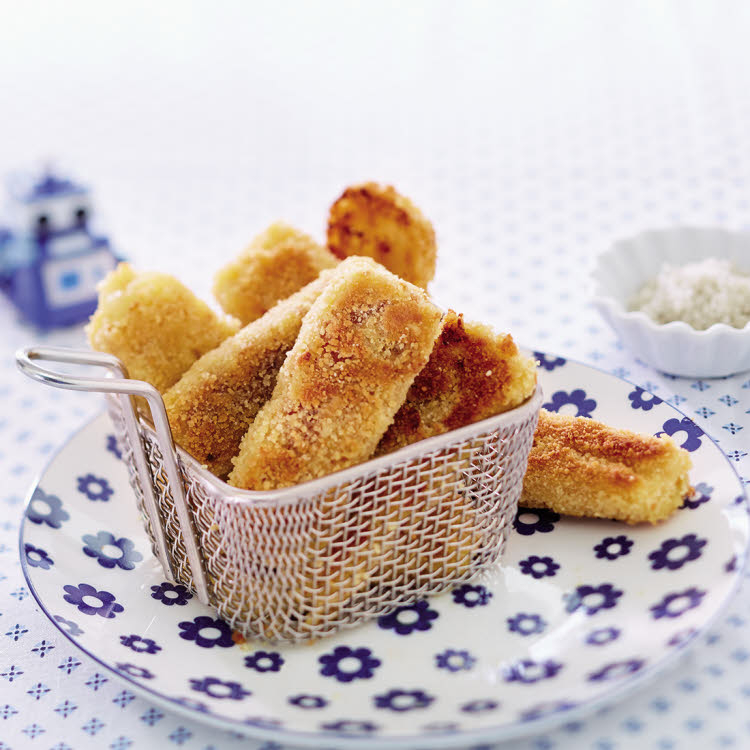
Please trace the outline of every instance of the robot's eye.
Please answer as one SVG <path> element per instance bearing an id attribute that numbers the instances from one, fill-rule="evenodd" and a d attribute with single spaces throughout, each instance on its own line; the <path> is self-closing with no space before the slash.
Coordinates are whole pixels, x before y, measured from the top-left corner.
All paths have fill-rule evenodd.
<path id="1" fill-rule="evenodd" d="M 80 226 L 85 224 L 87 219 L 87 212 L 85 208 L 79 208 L 75 212 L 75 216 L 76 224 Z"/>

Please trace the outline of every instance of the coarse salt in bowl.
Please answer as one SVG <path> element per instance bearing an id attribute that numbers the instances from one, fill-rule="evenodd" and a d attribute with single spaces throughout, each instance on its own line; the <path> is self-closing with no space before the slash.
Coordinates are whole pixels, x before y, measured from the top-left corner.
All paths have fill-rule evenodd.
<path id="1" fill-rule="evenodd" d="M 599 256 L 592 272 L 594 291 L 593 303 L 623 342 L 637 357 L 657 369 L 670 374 L 702 378 L 727 376 L 750 369 L 750 321 L 742 329 L 722 323 L 714 324 L 704 330 L 698 330 L 682 320 L 660 324 L 640 310 L 630 310 L 631 303 L 645 283 L 656 278 L 664 265 L 679 267 L 713 258 L 730 261 L 737 271 L 750 275 L 750 234 L 715 228 L 677 227 L 669 229 L 652 230 L 615 242 L 611 249 Z"/>

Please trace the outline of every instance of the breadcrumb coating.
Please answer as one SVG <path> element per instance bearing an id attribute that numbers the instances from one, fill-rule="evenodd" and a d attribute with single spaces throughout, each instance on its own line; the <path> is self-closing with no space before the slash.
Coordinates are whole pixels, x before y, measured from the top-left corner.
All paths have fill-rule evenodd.
<path id="1" fill-rule="evenodd" d="M 317 243 L 309 236 L 282 222 L 276 222 L 253 240 L 247 249 L 235 260 L 218 271 L 215 277 L 213 290 L 214 295 L 224 311 L 240 320 L 243 326 L 259 318 L 280 301 L 295 293 L 318 276 L 321 271 L 336 266 L 337 260 L 331 252 Z"/>
<path id="2" fill-rule="evenodd" d="M 340 259 L 358 255 L 371 257 L 395 274 L 408 281 L 425 289 L 434 276 L 437 251 L 435 233 L 432 225 L 409 199 L 401 195 L 391 186 L 383 186 L 372 182 L 347 188 L 330 208 L 327 231 L 327 244 L 330 251 Z"/>
<path id="3" fill-rule="evenodd" d="M 529 458 L 520 505 L 533 508 L 548 508 L 562 514 L 620 520 L 631 524 L 643 522 L 655 523 L 666 518 L 681 505 L 691 489 L 688 474 L 691 464 L 689 453 L 677 446 L 669 436 L 657 437 L 614 428 L 592 419 L 556 414 L 541 410 L 538 426 Z"/>
<path id="4" fill-rule="evenodd" d="M 128 263 L 121 263 L 100 283 L 98 307 L 86 328 L 89 343 L 92 349 L 113 354 L 123 362 L 132 378 L 149 382 L 162 392 L 170 388 L 197 359 L 237 331 L 239 327 L 237 320 L 220 318 L 178 280 L 166 274 L 153 272 L 137 273 Z"/>
<path id="5" fill-rule="evenodd" d="M 163 395 L 173 435 L 177 443 L 220 478 L 226 478 L 232 468 L 232 458 L 238 454 L 242 439 L 254 417 L 273 392 L 277 377 L 287 353 L 294 345 L 304 317 L 327 283 L 327 271 L 295 294 L 277 304 L 264 315 L 246 326 L 195 362 L 176 384 Z"/>
<path id="6" fill-rule="evenodd" d="M 516 407 L 532 395 L 537 381 L 535 360 L 521 354 L 510 334 L 495 334 L 489 326 L 464 320 L 462 316 L 449 309 L 443 319 L 441 332 L 425 368 L 418 374 L 394 420 L 378 446 L 376 456 L 388 453 L 417 441 L 473 423 Z"/>
<path id="7" fill-rule="evenodd" d="M 262 408 L 244 438 L 229 483 L 245 489 L 270 490 L 318 478 L 369 459 L 392 420 L 415 377 L 427 361 L 439 329 L 441 314 L 422 290 L 394 276 L 369 258 L 348 258 L 330 273 L 332 278 L 303 321 L 298 339 L 281 369 L 271 400 Z"/>

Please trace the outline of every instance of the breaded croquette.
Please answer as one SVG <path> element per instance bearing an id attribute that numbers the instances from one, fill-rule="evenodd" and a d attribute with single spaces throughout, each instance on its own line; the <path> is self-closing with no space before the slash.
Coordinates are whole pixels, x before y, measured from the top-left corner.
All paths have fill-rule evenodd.
<path id="1" fill-rule="evenodd" d="M 325 248 L 316 243 L 311 237 L 282 222 L 276 222 L 253 240 L 247 248 L 237 259 L 220 269 L 215 277 L 213 292 L 223 310 L 241 321 L 243 326 L 259 318 L 279 301 L 288 297 L 315 279 L 322 270 L 334 267 L 338 260 Z"/>
<path id="2" fill-rule="evenodd" d="M 197 359 L 237 331 L 239 327 L 237 320 L 220 318 L 202 301 L 174 277 L 157 272 L 136 273 L 128 263 L 121 263 L 100 283 L 98 306 L 86 329 L 89 343 L 92 349 L 115 355 L 123 362 L 132 378 L 149 382 L 162 392 L 170 388 Z"/>
<path id="3" fill-rule="evenodd" d="M 332 278 L 305 318 L 296 342 L 281 369 L 271 400 L 261 409 L 244 438 L 229 483 L 245 489 L 272 490 L 317 478 L 369 459 L 406 396 L 413 379 L 426 363 L 439 330 L 441 313 L 422 290 L 402 280 L 368 258 L 348 258 L 330 273 Z"/>
<path id="4" fill-rule="evenodd" d="M 324 272 L 321 276 L 298 292 L 276 305 L 263 316 L 243 328 L 216 348 L 202 356 L 163 397 L 175 441 L 220 478 L 225 478 L 232 469 L 232 458 L 238 454 L 241 441 L 250 423 L 264 403 L 271 397 L 279 371 L 288 352 L 294 344 L 304 317 L 325 286 L 328 272 Z"/>
<path id="5" fill-rule="evenodd" d="M 426 366 L 417 376 L 394 420 L 378 446 L 376 456 L 388 453 L 417 441 L 473 423 L 516 407 L 532 395 L 536 385 L 536 368 L 534 360 L 521 354 L 511 336 L 507 334 L 496 334 L 486 325 L 464 321 L 462 316 L 449 309 L 444 317 L 440 334 Z"/>
<path id="6" fill-rule="evenodd" d="M 691 466 L 689 455 L 668 437 L 657 437 L 614 428 L 591 419 L 550 413 L 542 409 L 528 462 L 520 505 L 532 508 L 548 508 L 565 515 L 607 518 L 632 523 L 648 522 L 655 523 L 664 519 L 680 506 L 690 490 L 688 471 Z"/>
<path id="7" fill-rule="evenodd" d="M 436 260 L 436 238 L 432 225 L 409 199 L 401 195 L 391 186 L 382 186 L 372 182 L 347 188 L 330 208 L 327 230 L 327 244 L 330 251 L 340 259 L 356 255 L 369 256 L 400 277 L 425 289 L 434 276 Z"/>

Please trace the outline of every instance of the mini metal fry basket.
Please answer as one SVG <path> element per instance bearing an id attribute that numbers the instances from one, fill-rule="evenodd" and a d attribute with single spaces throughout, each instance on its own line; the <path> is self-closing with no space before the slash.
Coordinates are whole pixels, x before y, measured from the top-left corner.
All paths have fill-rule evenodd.
<path id="1" fill-rule="evenodd" d="M 168 579 L 185 585 L 245 637 L 288 642 L 320 637 L 389 612 L 425 596 L 436 594 L 487 571 L 500 557 L 512 526 L 542 399 L 539 386 L 529 400 L 512 411 L 408 446 L 395 452 L 311 482 L 269 492 L 239 490 L 218 479 L 174 443 L 160 393 L 150 384 L 129 379 L 123 365 L 114 357 L 103 353 L 37 346 L 18 352 L 18 367 L 31 378 L 59 388 L 106 392 L 110 414 L 146 530 Z M 40 365 L 44 360 L 58 363 L 101 366 L 108 370 L 107 377 L 71 376 Z M 152 419 L 145 418 L 134 397 L 147 401 Z"/>

